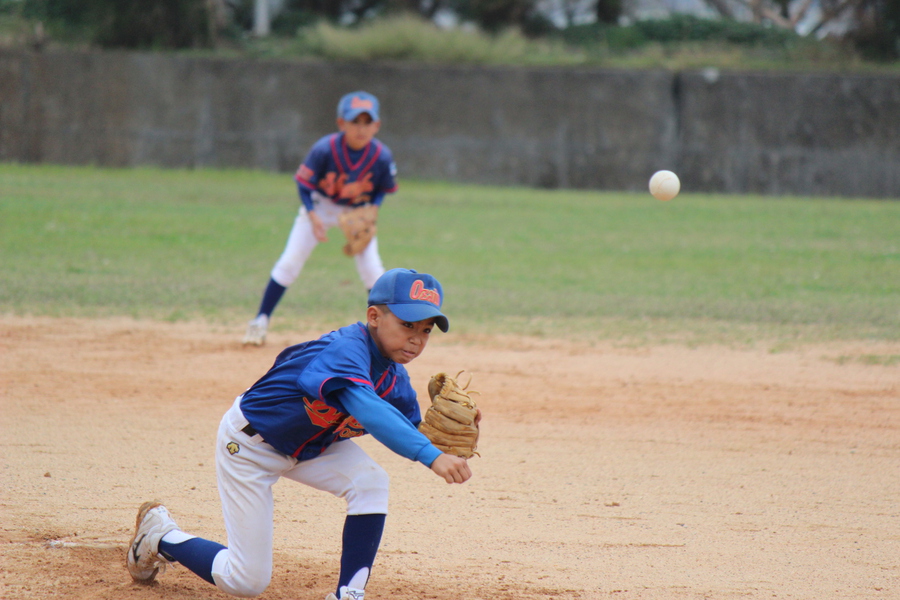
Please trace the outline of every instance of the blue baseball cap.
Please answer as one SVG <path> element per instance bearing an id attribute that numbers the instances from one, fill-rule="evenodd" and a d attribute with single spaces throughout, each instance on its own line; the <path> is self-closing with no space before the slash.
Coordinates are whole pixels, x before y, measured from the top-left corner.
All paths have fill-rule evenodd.
<path id="1" fill-rule="evenodd" d="M 337 113 L 338 118 L 348 121 L 352 121 L 359 115 L 363 113 L 368 113 L 371 117 L 373 121 L 379 121 L 379 100 L 373 95 L 363 91 L 358 91 L 346 95 L 342 97 L 338 104 Z"/>
<path id="2" fill-rule="evenodd" d="M 442 285 L 432 276 L 409 269 L 395 268 L 386 272 L 376 282 L 369 293 L 368 305 L 386 305 L 396 317 L 404 321 L 415 322 L 431 318 L 435 318 L 435 324 L 445 333 L 449 328 L 449 320 L 440 310 L 443 300 Z"/>

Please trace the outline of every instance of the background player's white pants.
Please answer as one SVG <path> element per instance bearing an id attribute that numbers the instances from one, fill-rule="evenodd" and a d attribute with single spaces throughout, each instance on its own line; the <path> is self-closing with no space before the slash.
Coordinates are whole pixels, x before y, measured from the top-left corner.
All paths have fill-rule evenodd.
<path id="1" fill-rule="evenodd" d="M 217 478 L 227 535 L 227 549 L 220 551 L 213 562 L 212 574 L 218 588 L 234 596 L 249 597 L 260 595 L 271 582 L 273 554 L 273 486 L 281 476 L 330 493 L 347 501 L 347 514 L 387 514 L 389 479 L 387 473 L 352 440 L 335 443 L 317 458 L 300 462 L 275 450 L 258 435 L 250 437 L 240 430 L 248 423 L 240 411 L 238 398 L 222 420 L 218 432 L 216 452 Z M 227 449 L 230 442 L 236 443 L 240 449 L 233 454 Z"/>
<path id="2" fill-rule="evenodd" d="M 296 218 L 284 250 L 271 272 L 271 278 L 280 285 L 288 287 L 296 280 L 309 257 L 319 242 L 314 235 L 312 225 L 305 207 L 301 205 L 299 213 Z M 367 290 L 372 288 L 377 280 L 385 271 L 378 250 L 377 235 L 371 241 L 365 250 L 354 257 L 358 273 Z M 337 204 L 318 194 L 314 194 L 315 210 L 328 230 L 338 225 L 338 218 L 341 213 L 352 209 Z"/>

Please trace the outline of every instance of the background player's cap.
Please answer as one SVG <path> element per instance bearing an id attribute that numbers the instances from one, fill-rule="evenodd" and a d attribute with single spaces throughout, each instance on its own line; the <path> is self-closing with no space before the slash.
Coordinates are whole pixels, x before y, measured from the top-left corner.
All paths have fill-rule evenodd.
<path id="1" fill-rule="evenodd" d="M 403 321 L 412 322 L 435 318 L 435 324 L 445 333 L 449 328 L 449 320 L 440 310 L 443 300 L 442 286 L 433 276 L 408 269 L 396 268 L 385 272 L 376 282 L 369 294 L 368 306 L 386 304 L 393 314 Z"/>
<path id="2" fill-rule="evenodd" d="M 343 96 L 339 102 L 337 112 L 338 117 L 346 121 L 351 121 L 359 115 L 363 113 L 368 113 L 371 117 L 373 121 L 379 121 L 379 100 L 373 95 L 363 91 L 358 91 Z"/>

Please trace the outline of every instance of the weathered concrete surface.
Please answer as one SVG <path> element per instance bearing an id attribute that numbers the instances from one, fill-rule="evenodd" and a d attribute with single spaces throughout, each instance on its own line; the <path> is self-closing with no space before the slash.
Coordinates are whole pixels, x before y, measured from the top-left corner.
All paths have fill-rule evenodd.
<path id="1" fill-rule="evenodd" d="M 434 67 L 400 64 L 342 64 L 214 59 L 147 53 L 39 53 L 0 51 L 0 160 L 117 166 L 240 167 L 289 172 L 295 169 L 314 140 L 334 129 L 336 100 L 347 91 L 366 88 L 382 99 L 383 139 L 394 151 L 402 176 L 467 182 L 642 191 L 654 169 L 668 168 L 680 173 L 684 190 L 900 198 L 900 78 L 884 76 L 641 71 L 494 67 Z"/>
<path id="2" fill-rule="evenodd" d="M 792 194 L 900 197 L 900 77 L 823 74 L 772 74 L 734 73 L 722 75 L 710 71 L 680 74 L 678 92 L 680 168 L 696 190 L 777 194 Z"/>

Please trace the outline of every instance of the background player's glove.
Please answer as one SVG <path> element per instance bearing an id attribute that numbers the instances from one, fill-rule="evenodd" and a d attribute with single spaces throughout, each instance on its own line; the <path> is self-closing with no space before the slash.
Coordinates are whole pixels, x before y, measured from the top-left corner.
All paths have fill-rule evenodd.
<path id="1" fill-rule="evenodd" d="M 378 207 L 373 204 L 366 204 L 341 213 L 338 223 L 347 241 L 343 248 L 343 252 L 348 256 L 354 256 L 366 249 L 377 230 L 377 219 Z"/>
<path id="2" fill-rule="evenodd" d="M 478 413 L 476 405 L 469 394 L 478 392 L 467 392 L 466 388 L 460 387 L 456 379 L 444 373 L 438 373 L 431 378 L 428 389 L 432 402 L 419 426 L 419 431 L 425 435 L 437 448 L 446 453 L 467 458 L 471 457 L 475 452 L 479 435 L 479 428 L 476 420 Z"/>

